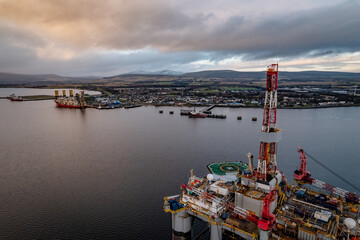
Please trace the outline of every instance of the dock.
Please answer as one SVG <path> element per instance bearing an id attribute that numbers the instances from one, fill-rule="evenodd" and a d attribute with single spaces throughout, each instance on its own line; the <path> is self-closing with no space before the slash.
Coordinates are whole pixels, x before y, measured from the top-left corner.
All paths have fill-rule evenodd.
<path id="1" fill-rule="evenodd" d="M 50 100 L 54 100 L 55 98 L 54 96 L 46 95 L 35 95 L 31 96 L 19 96 L 21 99 L 21 101 L 35 101 Z M 0 97 L 0 99 L 11 99 L 8 97 Z"/>
<path id="2" fill-rule="evenodd" d="M 181 109 L 180 111 L 180 115 L 188 116 L 192 118 L 213 118 L 222 119 L 226 119 L 227 116 L 222 114 L 212 114 L 211 110 L 216 107 L 216 105 L 212 105 L 200 111 L 196 111 L 195 109 Z"/>
<path id="3" fill-rule="evenodd" d="M 226 119 L 226 117 L 228 116 L 224 115 L 210 114 L 205 117 L 210 118 L 215 118 L 222 119 Z"/>
<path id="4" fill-rule="evenodd" d="M 191 112 L 194 110 L 185 109 L 181 109 L 180 111 L 180 115 L 186 115 L 184 116 L 190 115 L 190 111 Z"/>
<path id="5" fill-rule="evenodd" d="M 211 110 L 217 106 L 218 105 L 212 105 L 210 106 L 209 106 L 199 111 L 201 113 L 208 114 L 212 114 Z M 190 115 L 191 112 L 195 111 L 195 107 L 194 109 L 181 109 L 180 111 L 180 115 Z"/>
<path id="6" fill-rule="evenodd" d="M 216 107 L 216 105 L 212 105 L 200 111 L 201 112 L 207 114 L 211 114 L 211 110 Z"/>
<path id="7" fill-rule="evenodd" d="M 135 105 L 129 105 L 123 107 L 126 109 L 135 108 L 143 106 L 141 104 L 137 104 Z"/>

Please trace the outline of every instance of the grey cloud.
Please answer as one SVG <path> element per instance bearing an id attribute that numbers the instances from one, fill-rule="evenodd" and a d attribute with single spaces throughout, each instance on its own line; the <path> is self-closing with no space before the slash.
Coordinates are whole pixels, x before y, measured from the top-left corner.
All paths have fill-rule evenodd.
<path id="1" fill-rule="evenodd" d="M 22 25 L 27 25 L 46 34 L 54 41 L 63 41 L 83 47 L 96 46 L 100 48 L 115 49 L 140 49 L 148 46 L 165 52 L 184 51 L 236 51 L 244 53 L 263 52 L 269 52 L 275 55 L 289 55 L 321 48 L 325 49 L 338 48 L 358 49 L 360 44 L 360 20 L 358 16 L 360 9 L 360 3 L 353 1 L 343 1 L 336 5 L 327 5 L 325 1 L 316 8 L 296 11 L 292 8 L 292 2 L 280 3 L 286 6 L 278 6 L 283 11 L 265 12 L 260 16 L 256 16 L 256 12 L 265 7 L 263 1 L 253 1 L 259 3 L 256 7 L 244 5 L 242 1 L 228 1 L 216 2 L 209 0 L 201 3 L 210 6 L 204 12 L 198 3 L 190 12 L 178 2 L 169 0 L 143 1 L 139 0 L 129 1 L 104 1 L 100 3 L 96 0 L 80 1 L 65 0 L 58 2 L 35 0 L 26 0 L 33 3 L 31 10 L 25 9 L 27 5 L 20 1 L 6 1 L 0 8 L 0 12 L 4 18 Z M 231 10 L 240 9 L 223 16 L 215 8 L 220 5 L 228 5 Z"/>
<path id="2" fill-rule="evenodd" d="M 33 49 L 35 47 L 40 47 L 44 45 L 44 43 L 42 39 L 28 31 L 24 30 L 20 31 L 12 26 L 4 24 L 0 24 L 0 50 L 1 54 L 0 63 L 0 70 L 5 69 L 9 71 L 15 71 L 21 68 L 26 65 L 29 66 L 37 57 Z"/>
<path id="3" fill-rule="evenodd" d="M 300 51 L 307 51 L 320 48 L 335 48 L 339 47 L 358 48 L 360 44 L 360 20 L 358 16 L 360 9 L 359 3 L 355 1 L 349 1 L 329 7 L 324 4 L 321 8 L 299 11 L 291 10 L 291 3 L 288 3 L 288 12 L 269 12 L 261 17 L 243 16 L 241 8 L 241 0 L 237 5 L 233 2 L 225 1 L 220 4 L 232 3 L 231 8 L 239 8 L 238 14 L 229 15 L 223 20 L 216 16 L 216 9 L 207 13 L 202 12 L 201 9 L 195 9 L 192 14 L 186 12 L 177 5 L 173 5 L 171 1 L 160 0 L 156 1 L 105 1 L 101 4 L 97 1 L 61 1 L 61 4 L 47 1 L 33 0 L 34 4 L 32 10 L 25 12 L 23 3 L 9 2 L 1 11 L 4 16 L 13 21 L 31 25 L 55 36 L 52 37 L 83 46 L 94 46 L 112 49 L 135 49 L 150 47 L 166 51 L 212 51 L 271 52 L 275 54 L 296 54 Z M 10 15 L 5 7 L 16 9 Z M 244 9 L 244 11 L 252 10 L 256 12 L 256 9 Z M 259 4 L 259 8 L 266 7 Z M 16 11 L 22 16 L 17 16 Z"/>
<path id="4" fill-rule="evenodd" d="M 291 2 L 286 2 L 281 11 L 269 11 L 256 15 L 258 8 L 265 8 L 264 1 L 254 1 L 253 8 L 244 9 L 241 1 L 226 1 L 218 2 L 209 0 L 189 6 L 181 6 L 182 2 L 169 0 L 143 1 L 139 0 L 129 1 L 113 1 L 81 0 L 77 1 L 65 0 L 58 2 L 38 0 L 4 1 L 0 2 L 0 21 L 13 24 L 9 27 L 0 26 L 0 49 L 3 55 L 0 65 L 0 70 L 45 72 L 65 73 L 80 75 L 87 75 L 97 73 L 115 73 L 130 70 L 161 68 L 184 65 L 191 70 L 191 62 L 202 60 L 209 60 L 217 63 L 225 58 L 238 57 L 252 61 L 271 58 L 282 58 L 289 59 L 304 56 L 310 58 L 360 50 L 360 4 L 356 1 L 341 1 L 337 4 L 326 5 L 327 1 L 316 4 L 316 8 L 311 8 L 311 3 L 307 2 L 307 10 L 291 10 Z M 49 44 L 68 46 L 78 54 L 69 60 L 42 59 L 37 56 L 35 49 L 44 47 Z M 114 53 L 89 53 L 93 48 L 111 50 L 146 49 L 156 49 L 151 51 L 142 51 L 128 55 L 118 55 Z M 216 6 L 229 4 L 230 13 L 218 12 Z M 200 7 L 206 5 L 205 11 Z M 188 0 L 183 4 L 189 4 Z"/>
<path id="5" fill-rule="evenodd" d="M 327 56 L 331 55 L 340 54 L 338 53 L 349 51 L 348 49 L 342 49 L 344 50 L 336 49 L 327 50 L 325 49 L 319 49 L 321 50 L 317 50 L 313 52 L 311 52 L 307 55 L 310 57 L 312 57 Z"/>
<path id="6" fill-rule="evenodd" d="M 176 69 L 191 62 L 200 60 L 207 59 L 209 54 L 203 53 L 186 52 L 166 53 L 161 53 L 157 51 L 141 51 L 128 54 L 109 53 L 105 54 L 95 53 L 89 53 L 81 54 L 72 59 L 64 61 L 52 59 L 47 59 L 31 58 L 31 63 L 26 64 L 25 62 L 19 63 L 25 65 L 17 67 L 16 69 L 12 68 L 16 73 L 26 73 L 33 74 L 44 73 L 42 74 L 53 73 L 62 75 L 79 76 L 108 76 L 138 70 L 156 71 L 166 69 Z M 194 68 L 188 68 L 189 71 L 196 69 Z"/>
<path id="7" fill-rule="evenodd" d="M 326 51 L 343 51 L 343 52 L 360 50 L 360 20 L 358 16 L 360 12 L 360 5 L 355 2 L 348 2 L 347 4 L 339 5 L 334 7 L 318 9 L 312 11 L 302 12 L 292 15 L 282 16 L 282 19 L 277 19 L 260 24 L 254 30 L 254 37 L 258 32 L 264 41 L 258 42 L 259 49 L 254 46 L 253 51 L 258 52 L 262 49 L 273 55 L 282 56 L 296 55 L 313 50 Z"/>

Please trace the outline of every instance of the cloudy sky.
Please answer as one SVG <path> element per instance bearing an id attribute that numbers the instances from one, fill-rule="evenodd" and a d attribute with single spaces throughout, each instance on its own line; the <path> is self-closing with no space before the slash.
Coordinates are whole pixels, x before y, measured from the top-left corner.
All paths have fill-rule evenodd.
<path id="1" fill-rule="evenodd" d="M 360 1 L 356 0 L 266 0 L 100 0 L 0 0 L 0 72 L 25 73 L 51 73 L 75 76 L 88 76 L 92 75 L 105 76 L 140 70 L 155 71 L 167 69 L 184 72 L 205 70 L 228 69 L 243 71 L 263 71 L 268 64 L 279 62 L 280 70 L 289 71 L 315 70 L 360 72 Z"/>

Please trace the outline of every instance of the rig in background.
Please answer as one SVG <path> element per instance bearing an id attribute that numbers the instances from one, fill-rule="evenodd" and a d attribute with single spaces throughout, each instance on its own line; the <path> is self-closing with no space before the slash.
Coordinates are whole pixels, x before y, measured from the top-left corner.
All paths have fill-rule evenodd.
<path id="1" fill-rule="evenodd" d="M 54 100 L 56 104 L 57 107 L 72 108 L 78 108 L 83 109 L 87 107 L 84 97 L 84 91 L 82 90 L 81 89 L 80 93 L 76 93 L 74 97 L 74 92 L 71 88 L 69 91 L 69 96 L 66 95 L 66 90 L 62 90 L 62 94 L 60 97 L 59 92 L 59 90 L 55 90 L 55 95 L 56 99 Z"/>

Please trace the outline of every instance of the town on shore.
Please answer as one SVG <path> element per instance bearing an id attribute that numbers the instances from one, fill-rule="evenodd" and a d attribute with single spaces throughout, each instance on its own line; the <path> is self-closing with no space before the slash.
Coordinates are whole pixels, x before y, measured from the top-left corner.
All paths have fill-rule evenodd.
<path id="1" fill-rule="evenodd" d="M 38 75 L 0 74 L 0 87 L 24 87 L 62 89 L 71 88 L 91 90 L 102 92 L 97 96 L 84 96 L 88 106 L 106 106 L 115 102 L 123 106 L 153 105 L 158 106 L 209 106 L 213 105 L 231 107 L 262 107 L 266 87 L 264 82 L 265 72 L 241 72 L 226 70 L 206 71 L 174 75 L 168 73 L 146 74 L 125 74 L 108 77 L 88 78 L 73 78 L 54 75 Z M 354 106 L 360 106 L 360 73 L 332 72 L 306 71 L 304 72 L 281 72 L 278 88 L 278 94 L 279 108 L 312 108 Z M 33 96 L 25 100 L 44 100 L 50 97 L 42 96 L 37 97 Z"/>
<path id="2" fill-rule="evenodd" d="M 176 106 L 204 106 L 215 105 L 219 107 L 262 107 L 264 103 L 263 97 L 265 93 L 265 89 L 260 87 L 224 87 L 214 88 L 216 87 L 195 89 L 183 87 L 140 87 L 118 88 L 98 88 L 91 90 L 98 90 L 103 93 L 99 96 L 91 96 L 86 98 L 89 105 L 108 104 L 114 101 L 118 101 L 124 105 L 128 106 L 135 105 Z M 355 106 L 360 106 L 360 98 L 355 89 L 344 90 L 328 88 L 304 87 L 282 87 L 278 91 L 279 108 L 315 108 L 332 107 Z"/>

